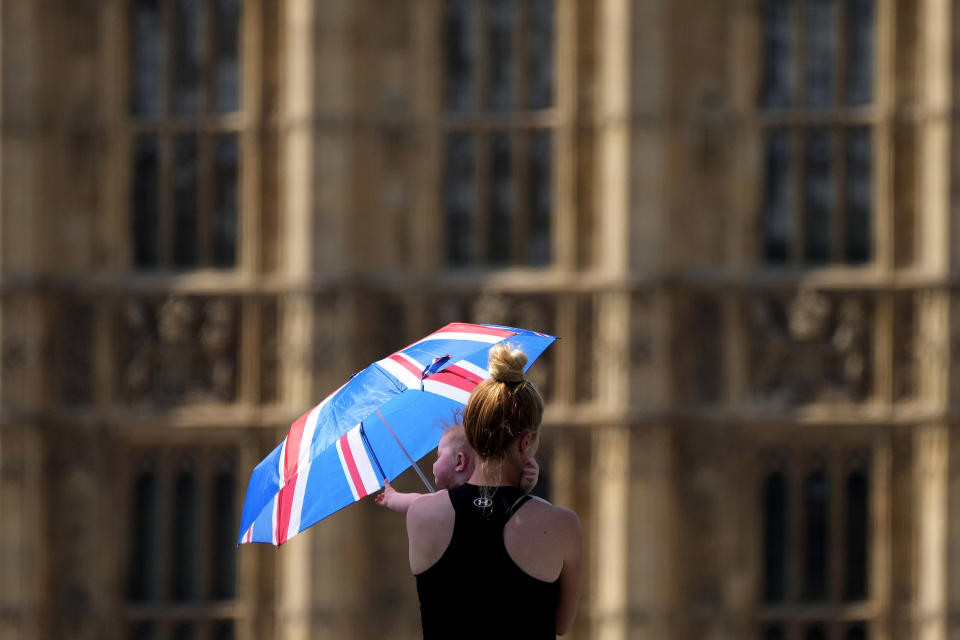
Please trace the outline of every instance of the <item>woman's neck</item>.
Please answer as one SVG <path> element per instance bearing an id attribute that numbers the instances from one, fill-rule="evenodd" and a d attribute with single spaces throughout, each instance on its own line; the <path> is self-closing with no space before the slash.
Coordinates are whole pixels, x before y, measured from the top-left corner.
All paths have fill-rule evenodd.
<path id="1" fill-rule="evenodd" d="M 468 482 L 475 485 L 486 486 L 519 486 L 522 473 L 522 468 L 510 463 L 506 457 L 498 461 L 490 460 L 478 462 Z"/>

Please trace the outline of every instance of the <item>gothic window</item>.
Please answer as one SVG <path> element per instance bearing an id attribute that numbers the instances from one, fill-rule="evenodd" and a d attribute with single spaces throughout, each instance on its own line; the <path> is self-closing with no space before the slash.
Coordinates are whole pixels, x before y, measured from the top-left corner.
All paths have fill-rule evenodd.
<path id="1" fill-rule="evenodd" d="M 131 455 L 135 463 L 128 473 L 127 486 L 126 620 L 128 640 L 144 640 L 163 637 L 231 639 L 235 637 L 237 606 L 236 571 L 237 451 L 220 448 L 160 447 L 136 451 Z"/>
<path id="2" fill-rule="evenodd" d="M 152 270 L 187 270 L 201 268 L 233 268 L 238 259 L 239 200 L 237 192 L 240 166 L 239 137 L 241 132 L 240 69 L 240 33 L 242 0 L 133 0 L 129 6 L 130 75 L 129 80 L 129 116 L 131 179 L 129 205 L 133 268 Z"/>
<path id="3" fill-rule="evenodd" d="M 814 639 L 840 637 L 861 640 L 868 639 L 868 623 L 863 603 L 869 600 L 870 504 L 871 475 L 869 451 L 862 448 L 822 451 L 812 450 L 773 455 L 759 481 L 760 529 L 761 551 L 758 595 L 759 639 L 770 640 L 798 637 Z M 840 636 L 835 635 L 832 629 L 840 629 Z"/>
<path id="4" fill-rule="evenodd" d="M 442 204 L 447 264 L 453 267 L 548 265 L 553 259 L 553 168 L 556 40 L 555 0 L 447 0 L 443 16 L 443 120 L 444 136 Z"/>
<path id="5" fill-rule="evenodd" d="M 807 267 L 834 264 L 864 264 L 873 259 L 874 116 L 871 107 L 874 102 L 875 49 L 876 21 L 874 0 L 762 0 L 760 111 L 763 174 L 759 224 L 759 259 L 762 264 Z"/>

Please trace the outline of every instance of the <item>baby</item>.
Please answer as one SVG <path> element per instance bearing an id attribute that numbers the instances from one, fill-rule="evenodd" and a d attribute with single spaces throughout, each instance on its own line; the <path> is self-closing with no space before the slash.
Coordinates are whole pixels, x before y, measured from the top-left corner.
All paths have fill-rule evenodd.
<path id="1" fill-rule="evenodd" d="M 456 425 L 445 430 L 437 447 L 437 459 L 433 466 L 434 478 L 438 491 L 451 489 L 467 482 L 473 473 L 476 457 L 468 442 L 462 425 Z M 375 497 L 376 503 L 398 512 L 405 513 L 413 502 L 424 494 L 418 493 L 400 493 L 393 489 L 389 483 L 385 482 L 384 491 Z M 539 476 L 539 466 L 533 457 L 526 459 L 520 483 L 521 490 L 528 494 L 535 487 Z"/>

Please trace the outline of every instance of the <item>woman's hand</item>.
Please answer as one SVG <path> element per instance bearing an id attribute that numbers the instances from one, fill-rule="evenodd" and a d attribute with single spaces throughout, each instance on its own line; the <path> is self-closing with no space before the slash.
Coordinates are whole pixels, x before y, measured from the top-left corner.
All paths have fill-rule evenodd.
<path id="1" fill-rule="evenodd" d="M 533 490 L 537 483 L 539 478 L 539 465 L 533 457 L 529 457 L 524 461 L 524 465 L 522 470 L 519 488 L 525 493 L 529 493 Z"/>

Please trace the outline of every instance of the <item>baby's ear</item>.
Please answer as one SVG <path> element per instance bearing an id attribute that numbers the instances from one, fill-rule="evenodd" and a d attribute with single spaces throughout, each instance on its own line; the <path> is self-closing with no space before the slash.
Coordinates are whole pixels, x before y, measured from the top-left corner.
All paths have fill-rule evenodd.
<path id="1" fill-rule="evenodd" d="M 455 470 L 460 472 L 464 471 L 466 467 L 467 461 L 466 457 L 463 452 L 458 452 L 456 455 L 456 461 Z"/>

